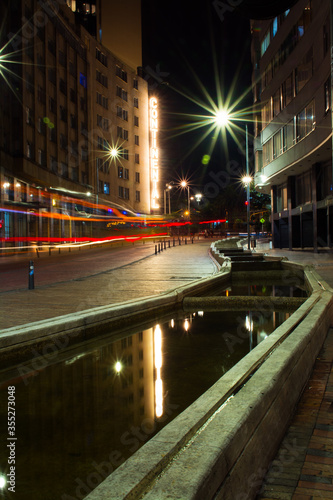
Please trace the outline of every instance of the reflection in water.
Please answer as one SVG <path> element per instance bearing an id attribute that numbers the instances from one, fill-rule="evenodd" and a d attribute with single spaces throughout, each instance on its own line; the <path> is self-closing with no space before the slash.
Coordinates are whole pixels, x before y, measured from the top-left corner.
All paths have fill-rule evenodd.
<path id="1" fill-rule="evenodd" d="M 155 381 L 155 413 L 158 418 L 163 415 L 163 385 L 161 377 L 162 357 L 162 334 L 160 326 L 156 325 L 154 333 L 154 339 L 155 361 L 156 378 Z"/>
<path id="2" fill-rule="evenodd" d="M 144 330 L 115 341 L 98 339 L 93 343 L 60 353 L 50 349 L 51 355 L 33 359 L 24 366 L 14 367 L 0 374 L 0 441 L 5 444 L 7 437 L 7 389 L 9 385 L 16 385 L 16 425 L 18 441 L 16 463 L 17 492 L 15 497 L 19 500 L 27 498 L 24 492 L 29 491 L 29 498 L 36 500 L 65 500 L 84 497 L 108 475 L 165 425 L 193 402 L 249 351 L 249 339 L 254 347 L 287 318 L 281 313 L 236 312 L 206 313 L 200 312 L 177 319 L 170 319 L 165 323 L 156 324 Z M 3 446 L 0 453 L 0 476 L 8 474 L 8 457 Z"/>

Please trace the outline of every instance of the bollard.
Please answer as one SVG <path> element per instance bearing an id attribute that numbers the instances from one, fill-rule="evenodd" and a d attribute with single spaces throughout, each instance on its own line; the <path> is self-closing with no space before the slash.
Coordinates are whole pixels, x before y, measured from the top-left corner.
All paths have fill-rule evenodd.
<path id="1" fill-rule="evenodd" d="M 158 251 L 160 254 L 160 243 L 158 243 Z"/>
<path id="2" fill-rule="evenodd" d="M 36 252 L 38 259 L 39 257 L 38 246 L 37 248 L 36 246 Z"/>
<path id="3" fill-rule="evenodd" d="M 157 245 L 155 243 L 155 256 L 157 253 Z"/>
<path id="4" fill-rule="evenodd" d="M 168 242 L 168 246 L 170 249 L 170 239 Z"/>
<path id="5" fill-rule="evenodd" d="M 187 238 L 185 236 L 185 245 L 187 245 Z"/>
<path id="6" fill-rule="evenodd" d="M 173 238 L 173 247 L 175 247 L 175 238 Z"/>
<path id="7" fill-rule="evenodd" d="M 49 256 L 51 256 L 51 247 L 49 247 Z"/>
<path id="8" fill-rule="evenodd" d="M 34 263 L 31 259 L 29 262 L 29 283 L 28 288 L 30 289 L 34 289 Z"/>
<path id="9" fill-rule="evenodd" d="M 194 242 L 194 236 L 192 239 L 192 245 Z"/>
<path id="10" fill-rule="evenodd" d="M 168 248 L 166 246 L 166 240 L 164 240 L 164 249 Z"/>
<path id="11" fill-rule="evenodd" d="M 179 245 L 181 245 L 181 241 L 179 237 Z"/>

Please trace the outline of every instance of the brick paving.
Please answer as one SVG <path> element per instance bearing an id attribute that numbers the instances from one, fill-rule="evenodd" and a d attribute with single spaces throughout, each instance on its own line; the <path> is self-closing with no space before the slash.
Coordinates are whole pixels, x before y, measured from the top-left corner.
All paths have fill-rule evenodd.
<path id="1" fill-rule="evenodd" d="M 256 499 L 265 500 L 277 499 L 284 500 L 302 500 L 333 499 L 333 362 L 333 329 L 330 329 L 317 359 L 311 376 L 299 402 L 296 412 L 278 452 L 266 476 L 260 493 Z"/>

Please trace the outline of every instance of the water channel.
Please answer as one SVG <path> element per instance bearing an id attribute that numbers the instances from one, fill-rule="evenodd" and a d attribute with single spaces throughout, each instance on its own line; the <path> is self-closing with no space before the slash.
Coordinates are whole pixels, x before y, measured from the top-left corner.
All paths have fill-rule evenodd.
<path id="1" fill-rule="evenodd" d="M 0 474 L 8 474 L 7 422 L 7 408 L 8 386 L 14 386 L 16 402 L 16 493 L 11 496 L 3 489 L 4 497 L 19 500 L 65 500 L 82 498 L 158 431 L 193 402 L 235 364 L 282 323 L 292 313 L 247 311 L 209 313 L 197 311 L 190 314 L 180 313 L 173 317 L 165 317 L 144 327 L 121 333 L 116 340 L 110 336 L 98 341 L 47 357 L 34 359 L 32 364 L 20 365 L 0 372 L 1 407 L 0 414 Z"/>

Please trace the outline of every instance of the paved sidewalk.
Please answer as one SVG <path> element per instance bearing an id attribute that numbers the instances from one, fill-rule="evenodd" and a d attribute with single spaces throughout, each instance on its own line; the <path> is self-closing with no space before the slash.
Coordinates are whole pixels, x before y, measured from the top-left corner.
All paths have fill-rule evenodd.
<path id="1" fill-rule="evenodd" d="M 82 310 L 162 293 L 214 273 L 215 267 L 209 255 L 210 241 L 205 240 L 175 246 L 167 249 L 155 256 L 155 246 L 151 245 L 129 248 L 119 248 L 94 254 L 84 253 L 51 262 L 45 258 L 44 262 L 36 262 L 35 290 L 28 290 L 28 276 L 27 269 L 23 268 L 24 282 L 20 282 L 22 273 L 10 268 L 2 269 L 2 288 L 0 287 L 0 329 L 3 329 Z"/>
<path id="2" fill-rule="evenodd" d="M 333 372 L 332 368 L 333 354 L 333 330 L 331 328 L 315 364 L 313 372 L 301 398 L 292 421 L 279 450 L 264 481 L 258 500 L 271 500 L 275 499 L 296 500 L 333 499 Z"/>

